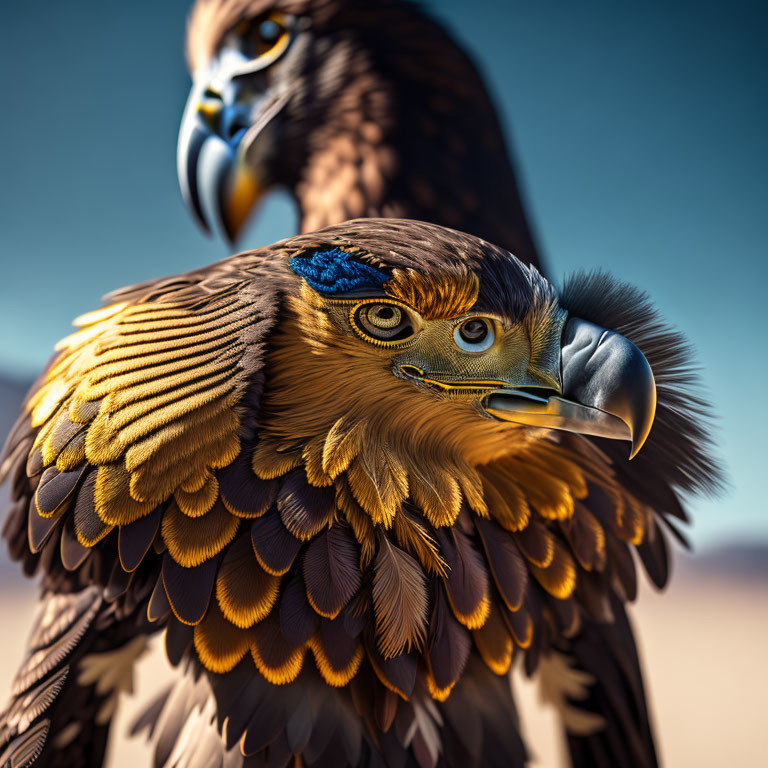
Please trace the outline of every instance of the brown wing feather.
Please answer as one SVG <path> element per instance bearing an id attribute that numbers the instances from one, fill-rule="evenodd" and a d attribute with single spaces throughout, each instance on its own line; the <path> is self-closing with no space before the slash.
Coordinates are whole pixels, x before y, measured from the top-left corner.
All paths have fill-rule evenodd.
<path id="1" fill-rule="evenodd" d="M 418 562 L 407 553 L 392 544 L 385 535 L 379 537 L 379 551 L 374 564 L 374 573 L 372 594 L 379 649 L 385 657 L 393 657 L 414 647 L 421 648 L 426 632 L 428 602 L 425 576 Z"/>

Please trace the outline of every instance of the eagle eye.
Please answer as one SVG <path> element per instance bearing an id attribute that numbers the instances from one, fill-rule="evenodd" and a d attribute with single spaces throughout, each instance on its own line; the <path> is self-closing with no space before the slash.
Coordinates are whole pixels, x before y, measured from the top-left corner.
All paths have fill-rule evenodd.
<path id="1" fill-rule="evenodd" d="M 287 43 L 289 31 L 281 14 L 272 13 L 258 18 L 253 22 L 250 33 L 251 43 L 253 48 L 252 52 L 255 58 L 260 58 L 275 51 L 278 47 Z"/>
<path id="2" fill-rule="evenodd" d="M 376 302 L 361 305 L 353 312 L 353 324 L 363 337 L 375 341 L 388 343 L 404 341 L 415 333 L 414 326 L 408 314 L 403 308 L 391 303 Z"/>
<path id="3" fill-rule="evenodd" d="M 484 318 L 474 317 L 466 320 L 456 327 L 454 331 L 454 340 L 458 347 L 465 351 L 477 352 L 484 351 L 490 348 L 494 342 L 495 336 L 493 325 L 490 321 Z"/>

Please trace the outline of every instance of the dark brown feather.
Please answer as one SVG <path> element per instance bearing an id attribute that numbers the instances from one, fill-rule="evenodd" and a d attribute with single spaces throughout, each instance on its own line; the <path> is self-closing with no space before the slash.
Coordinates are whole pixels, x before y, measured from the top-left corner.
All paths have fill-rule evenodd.
<path id="1" fill-rule="evenodd" d="M 456 529 L 450 531 L 440 528 L 437 532 L 443 556 L 450 570 L 444 582 L 451 607 L 458 620 L 471 629 L 481 625 L 487 613 L 488 603 L 488 575 L 482 560 L 479 554 L 465 535 Z"/>
<path id="2" fill-rule="evenodd" d="M 165 636 L 165 647 L 166 655 L 169 661 L 174 667 L 178 665 L 186 652 L 192 644 L 193 638 L 193 628 L 189 625 L 182 623 L 172 615 L 168 621 Z"/>
<path id="3" fill-rule="evenodd" d="M 455 684 L 463 672 L 470 652 L 471 640 L 468 630 L 456 620 L 447 603 L 443 590 L 437 589 L 430 626 L 432 641 L 428 656 L 429 665 L 436 685 L 439 689 L 448 689 Z"/>
<path id="4" fill-rule="evenodd" d="M 237 691 L 236 697 L 230 697 L 233 701 L 228 707 L 226 701 L 221 700 L 219 705 L 222 712 L 226 713 L 226 721 L 223 733 L 226 748 L 231 749 L 239 741 L 254 710 L 258 708 L 269 696 L 273 687 L 251 667 L 247 667 L 248 660 L 245 660 L 229 674 L 220 678 L 234 684 L 232 689 Z M 247 685 L 242 689 L 242 681 L 246 681 Z"/>
<path id="5" fill-rule="evenodd" d="M 194 568 L 185 568 L 179 565 L 167 553 L 163 556 L 162 571 L 162 578 L 169 601 L 175 616 L 185 624 L 194 625 L 201 621 L 207 608 L 214 586 L 220 558 L 213 558 Z"/>
<path id="6" fill-rule="evenodd" d="M 277 612 L 272 612 L 268 617 L 257 624 L 253 629 L 253 644 L 257 647 L 260 657 L 269 668 L 278 668 L 283 666 L 295 650 L 295 646 L 286 639 L 281 630 L 280 621 Z"/>
<path id="7" fill-rule="evenodd" d="M 288 719 L 285 726 L 285 734 L 289 750 L 294 754 L 299 754 L 303 751 L 307 744 L 311 735 L 313 726 L 312 711 L 310 704 L 304 696 L 298 698 L 295 708 L 289 715 Z"/>
<path id="8" fill-rule="evenodd" d="M 347 525 L 337 522 L 332 528 L 320 534 L 309 544 L 304 558 L 303 573 L 309 602 L 320 615 L 333 619 L 349 601 L 361 584 L 361 576 L 358 565 L 358 552 L 356 543 Z"/>
<path id="9" fill-rule="evenodd" d="M 93 546 L 111 531 L 113 527 L 106 524 L 100 519 L 96 512 L 94 495 L 95 491 L 96 471 L 90 471 L 81 483 L 78 491 L 73 514 L 74 530 L 79 541 L 88 546 Z"/>
<path id="10" fill-rule="evenodd" d="M 240 742 L 241 751 L 246 757 L 257 753 L 264 749 L 277 738 L 278 734 L 284 726 L 284 714 L 281 708 L 275 707 L 269 699 L 265 699 L 253 712 L 251 717 L 246 726 L 245 733 Z"/>
<path id="11" fill-rule="evenodd" d="M 280 621 L 283 634 L 290 643 L 295 647 L 302 645 L 308 641 L 316 632 L 320 619 L 307 600 L 303 579 L 297 571 L 288 580 L 282 590 L 282 595 L 280 601 Z"/>
<path id="12" fill-rule="evenodd" d="M 637 548 L 638 553 L 649 577 L 657 588 L 662 589 L 667 583 L 669 576 L 669 559 L 668 546 L 662 529 L 653 519 L 643 541 Z"/>
<path id="13" fill-rule="evenodd" d="M 162 514 L 160 506 L 151 513 L 126 526 L 121 526 L 118 533 L 118 551 L 120 562 L 127 573 L 136 570 L 143 560 L 150 548 L 159 528 Z"/>
<path id="14" fill-rule="evenodd" d="M 475 522 L 494 581 L 505 604 L 512 611 L 519 609 L 523 600 L 528 579 L 528 570 L 510 534 L 493 521 L 477 518 Z"/>
<path id="15" fill-rule="evenodd" d="M 252 544 L 260 564 L 266 571 L 275 575 L 281 575 L 287 573 L 302 546 L 302 542 L 291 534 L 283 525 L 279 514 L 274 510 L 252 522 L 251 529 Z"/>
<path id="16" fill-rule="evenodd" d="M 333 488 L 312 486 L 308 482 L 304 469 L 296 469 L 288 475 L 281 486 L 277 498 L 277 505 L 284 525 L 297 539 L 308 540 L 333 523 L 335 513 L 335 492 Z"/>
<path id="17" fill-rule="evenodd" d="M 383 657 L 379 652 L 374 643 L 368 642 L 366 646 L 369 660 L 379 680 L 386 686 L 406 700 L 411 696 L 415 685 L 418 666 L 418 661 L 415 654 L 403 654 L 390 658 Z"/>
<path id="18" fill-rule="evenodd" d="M 49 517 L 42 517 L 38 512 L 33 498 L 29 503 L 29 509 L 27 518 L 28 528 L 28 543 L 30 551 L 34 553 L 40 552 L 56 527 L 62 519 L 63 513 L 56 514 Z M 21 505 L 25 505 L 24 501 Z"/>
<path id="19" fill-rule="evenodd" d="M 254 475 L 250 456 L 247 451 L 242 451 L 237 459 L 227 467 L 218 471 L 217 475 L 220 495 L 226 506 L 232 513 L 242 517 L 258 517 L 264 514 L 274 502 L 277 496 L 278 480 L 263 480 Z"/>
<path id="20" fill-rule="evenodd" d="M 545 568 L 549 566 L 554 555 L 554 540 L 552 534 L 547 528 L 542 521 L 531 520 L 528 525 L 514 534 L 514 539 L 527 560 L 537 566 Z"/>
<path id="21" fill-rule="evenodd" d="M 586 570 L 602 570 L 605 564 L 605 534 L 601 525 L 588 508 L 580 502 L 576 502 L 573 518 L 563 523 L 563 528 L 572 550 L 582 568 Z"/>
<path id="22" fill-rule="evenodd" d="M 611 576 L 611 583 L 615 592 L 619 595 L 624 602 L 631 602 L 635 600 L 637 595 L 637 576 L 630 548 L 627 544 L 612 536 L 606 538 L 608 565 Z"/>
<path id="23" fill-rule="evenodd" d="M 112 567 L 112 571 L 108 582 L 104 592 L 104 598 L 106 602 L 113 602 L 126 593 L 130 587 L 134 574 L 125 571 L 120 564 L 119 560 L 115 560 Z"/>
<path id="24" fill-rule="evenodd" d="M 82 565 L 93 551 L 79 543 L 74 533 L 67 523 L 62 528 L 60 544 L 60 550 L 61 562 L 65 569 L 69 571 L 75 571 Z"/>
<path id="25" fill-rule="evenodd" d="M 45 470 L 35 493 L 35 501 L 42 516 L 52 516 L 74 493 L 86 469 L 86 465 L 70 471 L 60 472 L 53 466 Z"/>
<path id="26" fill-rule="evenodd" d="M 162 576 L 159 576 L 156 582 L 147 607 L 147 616 L 149 621 L 153 623 L 164 621 L 169 615 L 172 615 L 172 610 L 163 581 Z"/>
<path id="27" fill-rule="evenodd" d="M 516 611 L 503 610 L 502 615 L 505 620 L 515 642 L 521 648 L 528 648 L 531 644 L 533 638 L 534 626 L 530 615 L 527 609 L 523 607 Z"/>
<path id="28" fill-rule="evenodd" d="M 359 646 L 357 638 L 349 634 L 342 618 L 338 616 L 336 620 L 321 619 L 320 630 L 320 635 L 325 655 L 333 668 L 339 671 L 349 666 L 352 662 Z"/>
<path id="29" fill-rule="evenodd" d="M 502 675 L 507 673 L 512 659 L 513 643 L 510 633 L 498 609 L 493 605 L 487 620 L 483 626 L 473 632 L 473 639 L 486 665 L 496 674 Z"/>

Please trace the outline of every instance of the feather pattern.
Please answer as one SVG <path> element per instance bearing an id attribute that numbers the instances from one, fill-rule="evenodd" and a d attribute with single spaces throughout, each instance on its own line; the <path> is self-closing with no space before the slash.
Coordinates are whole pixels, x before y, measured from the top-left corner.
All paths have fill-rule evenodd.
<path id="1" fill-rule="evenodd" d="M 488 575 L 482 560 L 468 538 L 461 531 L 453 529 L 450 534 L 439 528 L 437 532 L 446 563 L 450 570 L 444 582 L 447 596 L 454 614 L 459 621 L 470 629 L 476 629 L 482 626 L 487 617 L 490 605 Z"/>
<path id="2" fill-rule="evenodd" d="M 428 602 L 425 579 L 421 567 L 411 556 L 391 543 L 386 535 L 380 534 L 378 553 L 375 561 L 372 593 L 378 646 L 384 658 L 391 658 L 414 648 L 420 649 L 425 638 Z"/>
<path id="3" fill-rule="evenodd" d="M 104 310 L 83 318 L 36 384 L 14 433 L 1 471 L 12 479 L 13 505 L 3 533 L 27 572 L 42 569 L 47 589 L 70 593 L 94 583 L 111 617 L 124 617 L 141 634 L 168 623 L 166 645 L 172 662 L 190 655 L 201 699 L 173 703 L 177 732 L 201 722 L 224 728 L 230 761 L 252 752 L 266 765 L 286 764 L 297 749 L 309 765 L 343 765 L 362 756 L 395 765 L 486 764 L 486 740 L 504 744 L 514 716 L 508 694 L 498 696 L 506 712 L 491 712 L 483 700 L 518 651 L 530 673 L 557 648 L 587 667 L 595 658 L 581 640 L 618 615 L 637 592 L 633 548 L 656 585 L 666 582 L 669 556 L 661 521 L 686 518 L 678 490 L 712 487 L 718 473 L 705 462 L 700 407 L 686 392 L 685 356 L 674 351 L 680 342 L 657 324 L 649 331 L 625 308 L 603 310 L 602 321 L 644 343 L 659 383 L 659 416 L 646 448 L 630 466 L 607 440 L 501 424 L 480 415 L 477 392 L 450 393 L 405 374 L 403 347 L 373 345 L 349 330 L 359 298 L 320 296 L 287 268 L 289 258 L 336 247 L 387 275 L 398 269 L 397 286 L 382 301 L 413 300 L 427 329 L 456 327 L 451 308 L 499 316 L 502 327 L 527 333 L 525 347 L 538 365 L 556 300 L 545 280 L 490 244 L 426 224 L 387 221 L 350 224 L 226 260 L 212 267 L 125 290 Z M 625 635 L 605 651 L 600 685 L 637 680 Z M 190 765 L 225 764 L 217 739 L 201 729 L 184 737 L 200 748 Z M 215 688 L 232 711 L 203 710 Z M 453 343 L 450 355 L 434 350 L 440 366 L 458 366 Z M 608 287 L 609 304 L 634 295 Z M 584 302 L 572 286 L 567 300 L 583 310 Z M 48 688 L 31 697 L 43 707 Z"/>
<path id="4" fill-rule="evenodd" d="M 431 645 L 428 656 L 429 675 L 428 680 L 431 695 L 438 700 L 445 700 L 463 672 L 470 654 L 471 642 L 469 632 L 456 620 L 447 604 L 443 591 L 437 590 L 430 627 Z"/>
<path id="5" fill-rule="evenodd" d="M 302 546 L 302 542 L 291 534 L 283 525 L 278 512 L 271 512 L 255 520 L 251 525 L 251 541 L 257 559 L 264 570 L 268 573 L 279 576 L 288 572 Z"/>
<path id="6" fill-rule="evenodd" d="M 354 540 L 347 526 L 338 522 L 328 530 L 319 535 L 309 544 L 304 558 L 303 572 L 308 600 L 317 613 L 328 618 L 334 618 L 349 601 L 361 585 L 361 576 L 358 565 L 358 551 Z"/>
<path id="7" fill-rule="evenodd" d="M 232 514 L 241 517 L 259 517 L 265 513 L 274 502 L 277 496 L 278 484 L 275 480 L 260 480 L 253 472 L 251 461 L 247 451 L 242 451 L 236 460 L 226 467 L 217 472 L 220 493 L 223 503 Z"/>
<path id="8" fill-rule="evenodd" d="M 224 617 L 233 624 L 244 629 L 263 619 L 270 611 L 277 600 L 280 578 L 264 571 L 256 560 L 249 531 L 241 534 L 224 555 L 218 573 L 216 583 L 216 595 L 218 604 Z"/>
<path id="9" fill-rule="evenodd" d="M 309 540 L 334 521 L 335 509 L 335 492 L 331 489 L 310 485 L 303 470 L 297 469 L 288 475 L 281 485 L 277 498 L 277 505 L 285 528 L 298 539 Z"/>
<path id="10" fill-rule="evenodd" d="M 522 604 L 528 580 L 528 570 L 511 536 L 501 529 L 496 523 L 478 518 L 476 524 L 494 582 L 507 608 L 511 611 L 517 611 Z"/>

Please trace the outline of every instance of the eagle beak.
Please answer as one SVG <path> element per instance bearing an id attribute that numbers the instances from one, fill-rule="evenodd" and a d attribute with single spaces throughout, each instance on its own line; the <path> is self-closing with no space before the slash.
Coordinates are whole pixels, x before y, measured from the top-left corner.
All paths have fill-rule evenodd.
<path id="1" fill-rule="evenodd" d="M 252 85 L 254 70 L 252 62 L 229 55 L 226 61 L 217 61 L 204 71 L 197 73 L 183 114 L 177 145 L 177 171 L 182 196 L 197 222 L 206 233 L 216 231 L 230 243 L 234 243 L 268 183 L 264 169 L 272 144 L 270 124 L 286 103 L 288 94 L 274 92 L 268 88 L 260 91 Z"/>
<path id="2" fill-rule="evenodd" d="M 651 430 L 656 410 L 656 390 L 654 377 L 647 359 L 634 344 L 621 335 L 577 318 L 571 318 L 566 322 L 561 343 L 560 360 L 562 391 L 549 394 L 541 390 L 507 388 L 495 391 L 485 398 L 484 408 L 497 419 L 538 427 L 558 429 L 590 435 L 631 441 L 630 459 L 634 457 L 644 444 Z"/>

